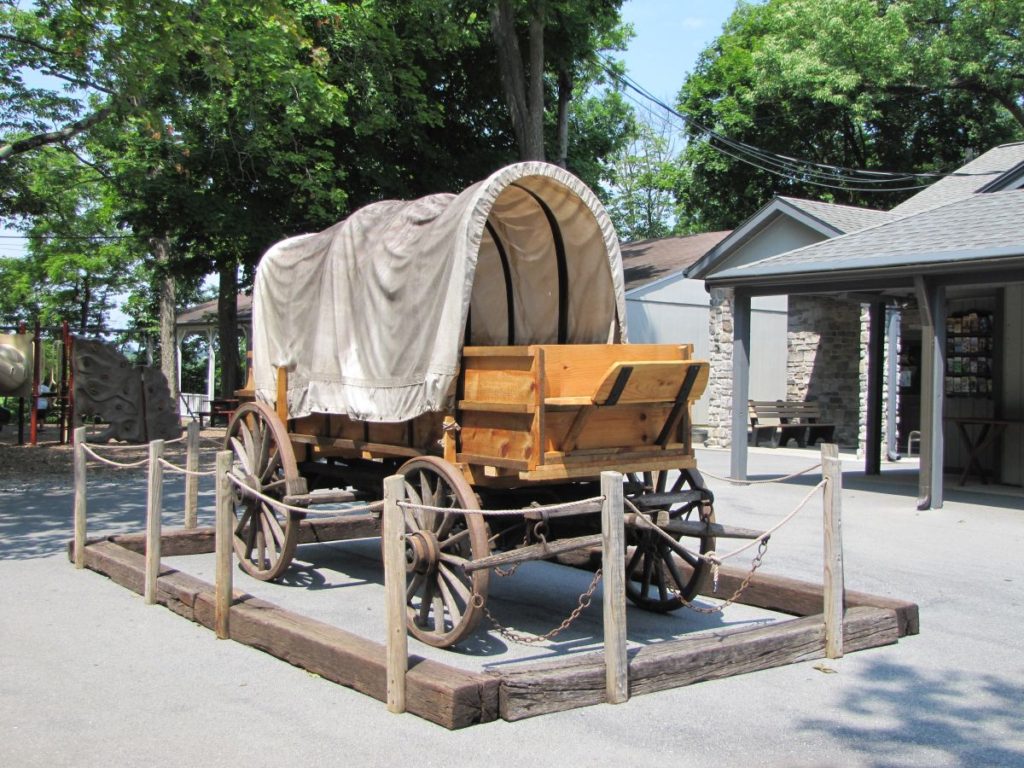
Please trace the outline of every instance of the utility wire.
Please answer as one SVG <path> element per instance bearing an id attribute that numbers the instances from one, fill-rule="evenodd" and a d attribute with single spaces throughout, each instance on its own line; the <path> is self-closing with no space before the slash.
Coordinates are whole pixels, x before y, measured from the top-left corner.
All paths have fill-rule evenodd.
<path id="1" fill-rule="evenodd" d="M 905 186 L 861 186 L 872 182 L 852 177 L 827 174 L 805 170 L 797 166 L 784 166 L 777 163 L 761 162 L 744 156 L 740 150 L 729 149 L 709 142 L 710 146 L 720 153 L 763 171 L 795 182 L 844 191 L 871 192 L 919 191 L 928 185 L 916 184 Z M 629 94 L 625 94 L 626 98 L 638 106 L 645 107 L 644 103 Z M 914 178 L 911 176 L 895 177 L 892 181 Z"/>
<path id="2" fill-rule="evenodd" d="M 972 173 L 958 171 L 947 173 L 878 171 L 852 168 L 817 162 L 780 154 L 728 137 L 671 107 L 627 75 L 616 71 L 612 62 L 606 56 L 599 56 L 606 74 L 622 87 L 627 98 L 639 105 L 639 100 L 624 91 L 631 91 L 707 136 L 709 146 L 716 151 L 766 172 L 798 182 L 848 191 L 875 192 L 913 191 L 922 189 L 927 185 L 890 186 L 920 180 L 933 180 L 955 176 L 991 176 L 995 171 Z"/>

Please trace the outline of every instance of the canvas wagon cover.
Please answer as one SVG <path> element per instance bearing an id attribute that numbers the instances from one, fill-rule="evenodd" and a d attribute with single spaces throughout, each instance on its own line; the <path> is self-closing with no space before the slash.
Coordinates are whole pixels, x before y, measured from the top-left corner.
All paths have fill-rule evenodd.
<path id="1" fill-rule="evenodd" d="M 271 402 L 276 399 L 276 368 L 288 369 L 288 411 L 293 418 L 316 412 L 340 414 L 367 421 L 401 421 L 450 407 L 463 344 L 602 343 L 625 340 L 625 308 L 622 266 L 617 238 L 603 206 L 580 180 L 559 167 L 530 161 L 506 167 L 457 195 L 437 194 L 409 202 L 385 201 L 370 205 L 323 232 L 291 238 L 273 246 L 262 258 L 256 274 L 253 304 L 253 362 L 257 398 Z"/>

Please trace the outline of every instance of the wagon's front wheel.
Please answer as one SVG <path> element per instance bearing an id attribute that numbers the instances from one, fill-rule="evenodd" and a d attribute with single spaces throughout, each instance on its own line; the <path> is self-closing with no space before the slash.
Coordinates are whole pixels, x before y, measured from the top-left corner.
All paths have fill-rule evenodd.
<path id="1" fill-rule="evenodd" d="M 302 514 L 284 510 L 248 491 L 256 492 L 270 499 L 281 500 L 287 495 L 301 493 L 305 483 L 298 473 L 295 457 L 285 426 L 271 408 L 261 402 L 249 402 L 237 409 L 227 431 L 226 447 L 234 452 L 231 473 L 237 482 L 233 491 L 233 507 L 236 520 L 232 545 L 243 570 L 256 579 L 267 581 L 277 578 L 288 568 L 294 555 Z"/>
<path id="2" fill-rule="evenodd" d="M 407 570 L 407 624 L 410 632 L 422 642 L 438 647 L 448 647 L 467 637 L 479 623 L 487 596 L 489 573 L 485 568 L 468 574 L 462 568 L 467 561 L 484 557 L 490 553 L 486 522 L 481 514 L 443 511 L 446 509 L 479 509 L 477 498 L 460 472 L 452 465 L 436 457 L 418 457 L 404 464 L 399 471 L 405 478 L 406 499 L 412 506 L 404 510 Z"/>

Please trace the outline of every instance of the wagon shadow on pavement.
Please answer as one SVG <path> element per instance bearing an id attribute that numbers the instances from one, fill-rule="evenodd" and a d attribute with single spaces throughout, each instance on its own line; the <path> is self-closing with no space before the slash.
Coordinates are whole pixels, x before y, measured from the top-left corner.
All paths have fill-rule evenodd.
<path id="1" fill-rule="evenodd" d="M 870 766 L 882 767 L 902 764 L 904 758 L 927 753 L 931 765 L 998 766 L 1024 765 L 1024 746 L 1020 734 L 1020 705 L 1024 698 L 1024 685 L 996 674 L 970 675 L 946 668 L 926 671 L 884 660 L 872 660 L 857 675 L 858 683 L 843 693 L 839 705 L 844 717 L 806 718 L 799 725 L 803 731 L 819 731 L 863 753 Z"/>
<path id="2" fill-rule="evenodd" d="M 236 570 L 235 586 L 265 600 L 368 637 L 384 637 L 384 577 L 378 538 L 299 546 L 292 566 L 277 583 L 258 582 Z M 568 566 L 540 561 L 525 563 L 509 578 L 491 576 L 487 607 L 496 620 L 513 631 L 528 636 L 541 636 L 558 626 L 577 606 L 580 595 L 587 590 L 594 575 Z M 410 650 L 415 654 L 471 669 L 486 669 L 598 651 L 603 649 L 602 588 L 598 585 L 589 607 L 565 630 L 550 641 L 532 646 L 505 639 L 485 616 L 471 636 L 451 649 L 434 649 L 410 638 Z M 705 614 L 683 609 L 667 614 L 651 613 L 627 603 L 627 636 L 631 648 L 682 638 L 706 631 L 761 625 L 788 618 L 745 606 L 731 606 L 725 613 Z M 203 577 L 210 564 L 197 555 L 170 561 L 173 566 Z M 698 605 L 714 605 L 709 601 L 699 600 Z"/>

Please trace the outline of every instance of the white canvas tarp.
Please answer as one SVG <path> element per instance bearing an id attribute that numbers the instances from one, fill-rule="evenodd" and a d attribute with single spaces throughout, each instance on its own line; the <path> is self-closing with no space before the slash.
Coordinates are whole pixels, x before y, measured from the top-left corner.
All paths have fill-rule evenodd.
<path id="1" fill-rule="evenodd" d="M 288 411 L 293 418 L 316 412 L 343 414 L 366 421 L 399 421 L 450 407 L 463 344 L 600 343 L 625 340 L 625 309 L 621 258 L 615 232 L 601 203 L 579 179 L 554 165 L 530 162 L 508 166 L 458 195 L 438 194 L 410 202 L 386 201 L 367 206 L 324 232 L 292 238 L 272 246 L 258 265 L 253 298 L 253 362 L 257 398 L 272 402 L 276 397 L 276 368 L 288 369 Z"/>

